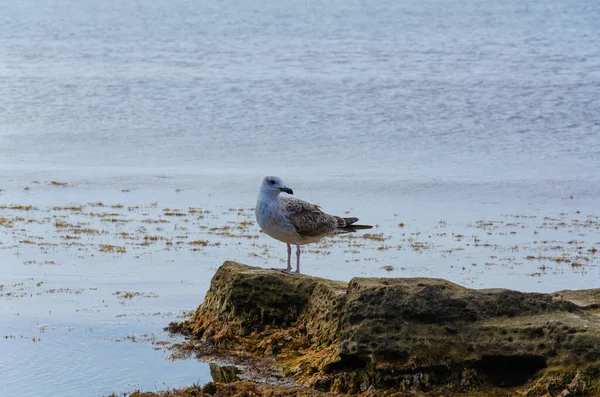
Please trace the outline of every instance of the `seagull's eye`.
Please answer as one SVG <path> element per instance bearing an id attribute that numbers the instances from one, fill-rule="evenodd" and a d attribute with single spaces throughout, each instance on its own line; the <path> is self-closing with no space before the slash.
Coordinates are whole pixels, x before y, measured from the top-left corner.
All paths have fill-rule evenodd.
<path id="1" fill-rule="evenodd" d="M 269 184 L 274 185 L 275 183 L 275 181 L 274 180 L 270 180 L 269 183 Z"/>

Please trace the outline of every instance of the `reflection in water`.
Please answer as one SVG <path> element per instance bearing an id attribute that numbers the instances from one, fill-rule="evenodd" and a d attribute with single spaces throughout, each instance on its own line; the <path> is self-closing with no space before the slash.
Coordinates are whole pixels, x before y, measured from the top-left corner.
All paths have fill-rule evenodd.
<path id="1" fill-rule="evenodd" d="M 210 363 L 210 373 L 213 381 L 217 382 L 228 383 L 240 380 L 241 379 L 237 376 L 243 372 L 235 366 L 221 366 L 214 363 Z"/>

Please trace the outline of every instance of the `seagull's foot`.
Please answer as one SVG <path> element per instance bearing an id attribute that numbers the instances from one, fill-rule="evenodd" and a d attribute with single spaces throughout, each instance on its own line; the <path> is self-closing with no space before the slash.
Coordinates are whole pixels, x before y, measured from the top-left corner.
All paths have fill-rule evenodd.
<path id="1" fill-rule="evenodd" d="M 295 273 L 291 271 L 291 268 L 271 268 L 271 270 L 275 270 L 286 274 L 292 274 Z"/>

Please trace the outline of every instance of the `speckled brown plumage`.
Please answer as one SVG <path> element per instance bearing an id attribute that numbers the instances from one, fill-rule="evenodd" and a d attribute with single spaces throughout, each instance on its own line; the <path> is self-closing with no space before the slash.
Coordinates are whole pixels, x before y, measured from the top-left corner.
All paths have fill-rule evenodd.
<path id="1" fill-rule="evenodd" d="M 284 209 L 287 213 L 287 215 L 299 235 L 303 237 L 311 237 L 332 234 L 336 232 L 345 232 L 344 228 L 348 227 L 348 232 L 354 231 L 361 228 L 367 228 L 367 226 L 360 225 L 356 225 L 357 227 L 350 230 L 351 224 L 359 220 L 356 218 L 345 218 L 324 213 L 319 206 L 309 203 L 305 201 L 287 197 L 281 198 L 281 200 L 284 204 Z"/>

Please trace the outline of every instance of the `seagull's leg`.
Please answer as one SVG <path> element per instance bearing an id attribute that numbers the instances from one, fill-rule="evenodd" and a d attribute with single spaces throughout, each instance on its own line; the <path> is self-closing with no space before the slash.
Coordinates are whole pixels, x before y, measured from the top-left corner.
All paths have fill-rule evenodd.
<path id="1" fill-rule="evenodd" d="M 293 273 L 300 274 L 300 253 L 301 253 L 300 249 L 300 245 L 296 245 L 296 250 L 297 266 L 295 271 Z"/>
<path id="2" fill-rule="evenodd" d="M 287 267 L 286 269 L 272 268 L 272 270 L 276 270 L 280 271 L 284 273 L 291 273 L 291 255 L 292 249 L 290 244 L 287 244 L 287 254 L 288 252 L 287 261 Z"/>

